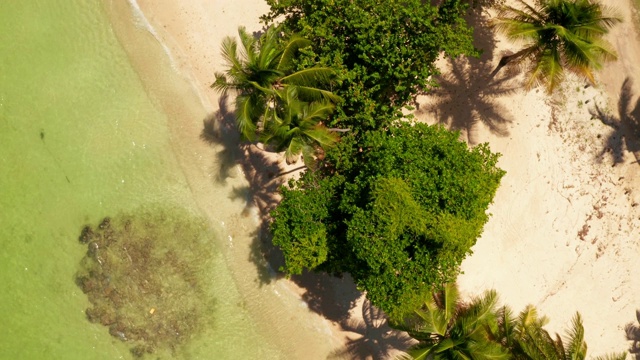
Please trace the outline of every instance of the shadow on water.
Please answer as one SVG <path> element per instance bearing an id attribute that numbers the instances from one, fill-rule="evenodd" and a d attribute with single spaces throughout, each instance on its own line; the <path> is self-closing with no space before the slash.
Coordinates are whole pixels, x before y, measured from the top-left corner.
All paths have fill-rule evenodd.
<path id="1" fill-rule="evenodd" d="M 594 108 L 590 110 L 591 115 L 599 120 L 606 125 L 612 128 L 612 131 L 607 138 L 605 147 L 600 154 L 599 159 L 606 153 L 610 152 L 615 165 L 624 162 L 624 154 L 625 148 L 634 155 L 637 163 L 640 163 L 640 98 L 635 99 L 635 105 L 633 99 L 634 97 L 632 93 L 633 85 L 632 79 L 627 77 L 623 83 L 619 96 L 617 117 L 607 111 L 600 108 L 596 104 Z"/>
<path id="2" fill-rule="evenodd" d="M 628 350 L 632 358 L 636 360 L 640 360 L 640 325 L 637 325 L 630 321 L 625 327 L 625 332 L 627 340 L 631 342 L 630 348 Z M 636 310 L 636 321 L 640 324 L 640 310 Z"/>
<path id="3" fill-rule="evenodd" d="M 499 98 L 514 92 L 519 88 L 510 81 L 517 75 L 515 71 L 504 71 L 489 82 L 488 78 L 493 69 L 492 61 L 496 47 L 496 40 L 488 22 L 488 15 L 481 9 L 477 9 L 469 14 L 467 21 L 474 29 L 474 46 L 484 52 L 479 58 L 460 57 L 449 60 L 451 69 L 448 73 L 436 79 L 439 86 L 427 94 L 435 99 L 430 104 L 418 109 L 418 114 L 432 114 L 437 122 L 453 130 L 461 130 L 466 132 L 468 144 L 475 145 L 478 141 L 474 135 L 479 122 L 488 127 L 491 132 L 499 136 L 508 136 L 508 126 L 512 121 L 508 109 L 496 101 Z"/>

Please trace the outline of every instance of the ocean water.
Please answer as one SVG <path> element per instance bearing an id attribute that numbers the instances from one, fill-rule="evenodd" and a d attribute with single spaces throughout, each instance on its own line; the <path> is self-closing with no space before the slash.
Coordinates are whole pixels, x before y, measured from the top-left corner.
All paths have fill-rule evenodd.
<path id="1" fill-rule="evenodd" d="M 0 317 L 3 321 L 0 342 L 0 359 L 129 359 L 131 344 L 112 337 L 105 326 L 88 322 L 85 312 L 90 302 L 74 281 L 87 247 L 77 241 L 84 224 L 96 225 L 106 216 L 153 212 L 157 209 L 178 208 L 194 222 L 210 228 L 211 261 L 199 270 L 199 276 L 210 281 L 209 296 L 215 300 L 211 313 L 194 315 L 211 317 L 213 325 L 187 339 L 184 346 L 172 351 L 160 348 L 153 358 L 219 359 L 238 358 L 283 359 L 282 352 L 259 331 L 223 255 L 221 235 L 200 211 L 172 147 L 167 113 L 143 86 L 144 75 L 132 63 L 117 37 L 101 2 L 74 0 L 3 1 L 0 14 Z M 171 72 L 171 63 L 159 62 L 162 71 Z M 176 246 L 177 251 L 190 251 Z"/>

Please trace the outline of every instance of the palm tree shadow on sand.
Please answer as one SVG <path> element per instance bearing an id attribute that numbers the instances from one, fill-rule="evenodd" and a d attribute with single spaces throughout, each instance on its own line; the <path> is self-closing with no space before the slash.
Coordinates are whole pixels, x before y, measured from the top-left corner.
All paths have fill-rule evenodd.
<path id="1" fill-rule="evenodd" d="M 492 61 L 496 47 L 495 36 L 488 23 L 488 15 L 482 11 L 473 11 L 468 18 L 468 23 L 474 27 L 474 46 L 483 51 L 482 56 L 478 58 L 459 57 L 449 60 L 450 70 L 447 74 L 436 78 L 439 87 L 432 90 L 427 94 L 432 100 L 425 106 L 418 106 L 417 115 L 430 114 L 439 123 L 452 130 L 459 130 L 466 133 L 468 144 L 475 145 L 478 141 L 476 133 L 479 124 L 483 124 L 494 134 L 501 136 L 508 136 L 508 126 L 512 121 L 508 109 L 497 101 L 502 96 L 510 95 L 518 90 L 518 85 L 512 81 L 517 75 L 516 69 L 511 69 L 502 73 L 490 80 L 488 79 L 493 69 Z"/>
<path id="2" fill-rule="evenodd" d="M 362 320 L 348 319 L 340 324 L 344 330 L 356 334 L 356 337 L 348 339 L 345 347 L 335 351 L 326 358 L 329 359 L 364 359 L 381 360 L 390 358 L 394 355 L 398 355 L 398 350 L 406 350 L 416 342 L 405 332 L 401 332 L 390 328 L 387 323 L 386 317 L 382 311 L 372 306 L 368 300 L 365 300 L 362 307 Z"/>
<path id="3" fill-rule="evenodd" d="M 631 322 L 625 326 L 625 333 L 627 340 L 631 342 L 630 348 L 628 350 L 632 358 L 636 360 L 640 360 L 640 326 Z M 636 321 L 640 324 L 640 310 L 636 310 Z"/>
<path id="4" fill-rule="evenodd" d="M 214 181 L 219 184 L 227 184 L 227 179 L 242 176 L 247 179 L 248 185 L 241 187 L 233 187 L 230 198 L 243 200 L 246 205 L 242 215 L 247 216 L 255 209 L 259 211 L 261 223 L 257 231 L 251 235 L 252 241 L 250 259 L 257 267 L 260 276 L 258 280 L 261 285 L 267 284 L 277 278 L 278 274 L 273 270 L 283 264 L 283 258 L 281 252 L 271 244 L 268 234 L 268 221 L 266 216 L 278 203 L 278 190 L 285 182 L 282 166 L 265 152 L 254 145 L 241 141 L 239 132 L 235 124 L 235 115 L 228 105 L 228 100 L 226 96 L 222 96 L 219 101 L 219 110 L 204 119 L 200 139 L 214 147 L 219 147 L 211 169 Z"/>
<path id="5" fill-rule="evenodd" d="M 606 153 L 610 153 L 613 158 L 614 165 L 619 164 L 624 162 L 624 158 L 625 148 L 635 156 L 636 163 L 640 163 L 640 97 L 635 100 L 635 107 L 633 99 L 633 82 L 631 78 L 627 77 L 622 85 L 619 97 L 618 106 L 618 117 L 602 109 L 596 104 L 593 109 L 590 109 L 590 114 L 612 129 L 606 141 L 606 146 L 599 155 L 598 159 L 602 159 Z"/>
<path id="6" fill-rule="evenodd" d="M 248 182 L 248 186 L 233 189 L 231 198 L 240 199 L 246 202 L 246 213 L 256 207 L 260 210 L 262 223 L 257 231 L 251 235 L 252 240 L 250 258 L 258 269 L 260 285 L 268 284 L 283 275 L 274 270 L 283 265 L 284 261 L 281 251 L 272 244 L 268 229 L 269 221 L 266 215 L 277 205 L 279 200 L 277 194 L 279 187 L 286 183 L 281 163 L 273 160 L 263 151 L 250 144 L 241 142 L 233 111 L 229 108 L 227 98 L 223 96 L 219 102 L 219 110 L 203 119 L 203 128 L 200 136 L 201 140 L 217 148 L 216 158 L 212 167 L 212 177 L 217 184 L 225 184 L 230 177 L 241 176 L 236 173 L 239 164 Z M 290 279 L 303 290 L 302 298 L 310 310 L 340 325 L 344 330 L 359 334 L 358 339 L 349 340 L 348 347 L 334 351 L 333 359 L 343 355 L 349 358 L 366 358 L 381 359 L 386 357 L 379 355 L 394 349 L 405 350 L 409 345 L 404 346 L 404 341 L 410 341 L 407 335 L 387 327 L 385 317 L 367 302 L 364 308 L 365 321 L 361 323 L 351 317 L 351 310 L 355 307 L 362 294 L 357 288 L 353 280 L 348 274 L 338 277 L 323 273 L 307 272 L 298 276 L 294 276 Z"/>

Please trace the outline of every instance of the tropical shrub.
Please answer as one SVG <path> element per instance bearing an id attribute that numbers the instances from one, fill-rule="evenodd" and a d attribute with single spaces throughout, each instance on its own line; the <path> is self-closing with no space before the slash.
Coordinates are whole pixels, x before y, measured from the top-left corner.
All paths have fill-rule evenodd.
<path id="1" fill-rule="evenodd" d="M 297 65 L 304 68 L 318 64 L 336 69 L 341 82 L 332 90 L 344 100 L 338 108 L 332 124 L 359 130 L 377 129 L 400 117 L 402 108 L 419 93 L 434 85 L 433 76 L 439 74 L 434 62 L 440 55 L 456 56 L 463 54 L 473 55 L 477 53 L 472 44 L 472 29 L 468 27 L 463 18 L 468 4 L 459 0 L 445 0 L 437 7 L 420 0 L 267 0 L 271 10 L 262 20 L 269 25 L 277 21 L 284 33 L 296 33 L 311 41 L 311 46 L 303 51 L 304 55 Z"/>
<path id="2" fill-rule="evenodd" d="M 419 123 L 397 122 L 385 129 L 366 133 L 361 142 L 361 151 L 344 161 L 334 158 L 323 171 L 308 172 L 282 190 L 283 200 L 272 214 L 273 243 L 283 250 L 286 263 L 282 270 L 289 274 L 298 274 L 305 269 L 325 270 L 334 273 L 349 272 L 373 304 L 393 316 L 414 308 L 434 286 L 456 279 L 459 265 L 480 235 L 488 217 L 486 211 L 505 172 L 496 167 L 498 157 L 484 144 L 470 150 L 465 143 L 459 141 L 457 133 Z M 353 144 L 340 144 L 349 148 Z"/>

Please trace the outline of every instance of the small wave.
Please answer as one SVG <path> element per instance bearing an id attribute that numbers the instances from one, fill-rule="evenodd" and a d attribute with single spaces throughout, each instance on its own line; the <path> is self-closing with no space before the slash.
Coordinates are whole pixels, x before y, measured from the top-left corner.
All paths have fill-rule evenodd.
<path id="1" fill-rule="evenodd" d="M 163 50 L 169 58 L 170 63 L 173 70 L 179 73 L 179 69 L 171 51 L 158 34 L 155 29 L 148 20 L 139 6 L 136 0 L 128 0 L 128 2 L 131 7 L 133 11 L 137 26 L 148 31 L 158 42 L 162 46 Z"/>

